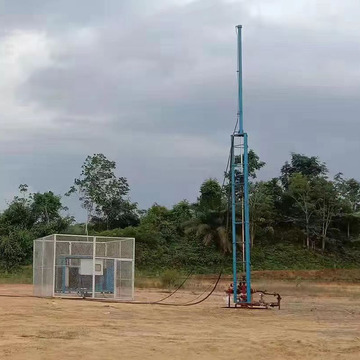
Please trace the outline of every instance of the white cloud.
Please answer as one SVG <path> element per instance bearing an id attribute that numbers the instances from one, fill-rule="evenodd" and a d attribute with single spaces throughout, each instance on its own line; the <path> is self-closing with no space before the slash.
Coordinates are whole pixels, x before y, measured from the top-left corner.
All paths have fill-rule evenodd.
<path id="1" fill-rule="evenodd" d="M 248 3 L 249 12 L 252 18 L 260 20 L 267 23 L 271 23 L 286 28 L 347 33 L 349 34 L 360 29 L 360 25 L 358 18 L 360 11 L 360 3 L 356 0 L 333 1 L 325 0 L 303 0 L 299 1 L 279 0 L 257 0 Z M 237 2 L 236 0 L 229 2 Z"/>
<path id="2" fill-rule="evenodd" d="M 0 38 L 0 68 L 2 69 L 0 85 L 0 112 L 1 116 L 0 129 L 0 139 L 12 140 L 16 134 L 23 135 L 29 131 L 34 131 L 35 128 L 49 126 L 49 121 L 52 113 L 51 109 L 39 109 L 35 103 L 28 102 L 24 103 L 19 101 L 17 94 L 18 89 L 25 83 L 32 72 L 41 67 L 50 65 L 50 58 L 51 46 L 49 40 L 44 33 L 19 31 L 14 31 Z"/>

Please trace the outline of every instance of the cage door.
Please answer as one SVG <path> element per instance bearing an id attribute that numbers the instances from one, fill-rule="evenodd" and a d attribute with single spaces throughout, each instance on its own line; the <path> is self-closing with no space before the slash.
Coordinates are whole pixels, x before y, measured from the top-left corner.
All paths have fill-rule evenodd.
<path id="1" fill-rule="evenodd" d="M 133 293 L 133 260 L 116 260 L 116 265 L 115 269 L 116 275 L 116 287 L 114 296 L 118 299 L 124 300 L 128 300 L 132 299 Z"/>

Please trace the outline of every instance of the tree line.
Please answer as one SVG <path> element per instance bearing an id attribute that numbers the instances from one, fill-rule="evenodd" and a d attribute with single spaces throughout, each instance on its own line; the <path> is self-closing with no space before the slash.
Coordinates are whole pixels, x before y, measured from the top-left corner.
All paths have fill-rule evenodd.
<path id="1" fill-rule="evenodd" d="M 147 210 L 142 210 L 129 197 L 130 187 L 126 178 L 116 176 L 116 164 L 101 153 L 86 157 L 80 173 L 65 196 L 77 196 L 88 217 L 84 224 L 76 223 L 74 218 L 66 214 L 68 209 L 62 205 L 63 198 L 51 191 L 30 193 L 27 185 L 20 185 L 19 194 L 9 202 L 7 207 L 0 215 L 0 267 L 5 271 L 13 271 L 21 265 L 31 264 L 33 239 L 54 233 L 97 234 L 112 236 L 130 236 L 136 238 L 136 263 L 139 269 L 157 269 L 170 267 L 193 268 L 197 271 L 210 271 L 230 257 L 231 245 L 229 226 L 232 217 L 229 207 L 229 185 L 221 186 L 216 179 L 205 179 L 199 190 L 199 195 L 194 204 L 184 200 L 169 209 L 156 203 Z M 296 261 L 301 261 L 297 266 L 308 268 L 314 266 L 354 266 L 359 263 L 360 205 L 360 181 L 344 177 L 342 172 L 330 179 L 327 166 L 316 157 L 293 153 L 290 159 L 282 166 L 278 177 L 265 181 L 257 181 L 257 171 L 266 166 L 253 151 L 249 151 L 250 196 L 250 225 L 254 268 L 276 268 L 296 266 Z M 242 244 L 239 239 L 239 252 Z M 227 179 L 230 174 L 224 174 Z"/>

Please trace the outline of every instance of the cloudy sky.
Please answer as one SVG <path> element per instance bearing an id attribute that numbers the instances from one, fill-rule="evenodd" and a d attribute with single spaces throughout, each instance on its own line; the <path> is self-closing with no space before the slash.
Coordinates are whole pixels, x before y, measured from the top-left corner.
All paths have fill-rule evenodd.
<path id="1" fill-rule="evenodd" d="M 292 151 L 318 156 L 327 163 L 332 174 L 341 171 L 348 177 L 360 178 L 359 154 L 360 120 L 360 2 L 356 0 L 329 1 L 325 0 L 249 0 L 245 1 L 217 0 L 0 0 L 0 209 L 15 194 L 20 183 L 27 183 L 34 192 L 50 190 L 63 195 L 79 172 L 86 155 L 100 152 L 117 162 L 119 175 L 127 177 L 131 187 L 131 198 L 143 208 L 156 202 L 169 206 L 182 199 L 195 200 L 201 182 L 210 176 L 221 179 L 228 155 L 230 135 L 236 118 L 236 42 L 235 25 L 242 24 L 244 41 L 244 104 L 245 124 L 251 146 L 267 164 L 259 176 L 264 179 L 277 175 L 281 166 Z M 75 203 L 69 203 L 79 219 L 84 216 Z"/>

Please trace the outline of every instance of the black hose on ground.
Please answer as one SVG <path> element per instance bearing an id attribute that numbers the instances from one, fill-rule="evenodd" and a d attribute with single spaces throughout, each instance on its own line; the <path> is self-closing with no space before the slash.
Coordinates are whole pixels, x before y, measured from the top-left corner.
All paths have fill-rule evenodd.
<path id="1" fill-rule="evenodd" d="M 197 301 L 193 301 L 199 298 L 198 295 L 196 298 L 185 303 L 163 303 L 163 301 L 173 295 L 183 286 L 190 276 L 192 272 L 188 275 L 182 283 L 170 294 L 159 300 L 151 302 L 139 301 L 119 301 L 107 299 L 106 300 L 87 298 L 68 298 L 64 297 L 59 299 L 74 300 L 97 301 L 99 302 L 123 304 L 130 304 L 149 305 L 172 306 L 190 306 L 199 304 L 203 302 L 209 298 L 213 293 L 215 291 L 218 284 L 220 280 L 222 275 L 223 270 L 222 268 L 212 289 L 206 297 Z M 44 298 L 39 296 L 31 295 L 14 295 L 0 294 L 0 297 L 25 298 Z M 200 296 L 201 296 L 205 293 L 203 292 Z M 50 299 L 55 299 L 53 298 L 47 298 Z"/>

